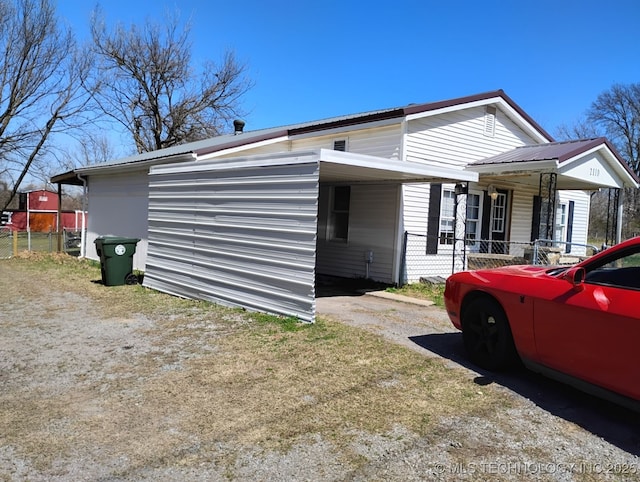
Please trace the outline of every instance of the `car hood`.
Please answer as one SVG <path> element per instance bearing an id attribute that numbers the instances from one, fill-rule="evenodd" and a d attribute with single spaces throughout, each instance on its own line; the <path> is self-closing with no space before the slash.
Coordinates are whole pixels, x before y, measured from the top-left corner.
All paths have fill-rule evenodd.
<path id="1" fill-rule="evenodd" d="M 515 265 L 496 268 L 475 270 L 473 271 L 463 272 L 466 276 L 470 276 L 482 282 L 486 282 L 506 277 L 537 278 L 537 277 L 548 276 L 547 273 L 554 268 L 553 267 L 545 266 L 523 265 Z"/>
<path id="2" fill-rule="evenodd" d="M 497 268 L 481 270 L 487 272 L 492 272 L 496 273 L 530 277 L 528 276 L 535 276 L 546 273 L 548 271 L 554 268 L 549 266 L 531 265 L 512 265 Z"/>

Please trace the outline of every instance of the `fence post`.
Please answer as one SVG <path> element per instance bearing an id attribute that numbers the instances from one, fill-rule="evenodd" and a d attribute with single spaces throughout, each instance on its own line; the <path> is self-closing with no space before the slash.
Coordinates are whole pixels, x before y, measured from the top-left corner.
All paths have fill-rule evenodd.
<path id="1" fill-rule="evenodd" d="M 18 230 L 14 230 L 13 233 L 13 255 L 16 256 L 17 256 L 18 252 Z"/>

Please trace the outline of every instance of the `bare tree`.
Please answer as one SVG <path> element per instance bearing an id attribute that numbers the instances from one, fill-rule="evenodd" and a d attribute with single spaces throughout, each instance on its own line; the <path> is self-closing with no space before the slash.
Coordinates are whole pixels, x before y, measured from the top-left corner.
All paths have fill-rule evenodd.
<path id="1" fill-rule="evenodd" d="M 640 176 L 640 83 L 634 84 L 615 84 L 609 89 L 601 93 L 593 103 L 587 112 L 587 120 L 612 142 L 634 172 Z M 640 233 L 640 190 L 627 187 L 624 191 L 624 215 L 623 237 L 629 237 Z M 594 196 L 594 210 L 593 215 L 597 218 L 601 218 L 597 211 L 603 211 L 607 215 L 611 203 L 609 198 L 612 194 L 607 191 Z M 598 224 L 593 217 L 594 225 Z"/>
<path id="2" fill-rule="evenodd" d="M 611 141 L 625 158 L 636 174 L 640 175 L 640 84 L 614 84 L 610 89 L 600 94 L 588 110 L 588 120 L 603 130 Z"/>
<path id="3" fill-rule="evenodd" d="M 599 132 L 597 127 L 593 123 L 589 122 L 586 118 L 582 117 L 572 124 L 561 124 L 556 131 L 556 138 L 563 140 L 584 139 L 602 137 L 603 134 Z"/>
<path id="4" fill-rule="evenodd" d="M 70 31 L 61 28 L 57 21 L 54 7 L 50 0 L 0 0 L 0 173 L 5 181 L 10 184 L 9 193 L 0 205 L 0 211 L 6 209 L 33 165 L 47 153 L 53 135 L 62 131 L 76 128 L 87 120 L 83 116 L 89 97 L 84 87 L 91 67 L 91 57 L 85 53 L 81 54 Z"/>
<path id="5" fill-rule="evenodd" d="M 229 125 L 232 118 L 241 115 L 239 104 L 242 96 L 252 86 L 245 76 L 245 67 L 236 60 L 232 52 L 226 52 L 219 65 L 209 61 L 198 70 L 192 65 L 188 26 L 180 30 L 177 15 L 170 18 L 162 25 L 147 22 L 142 28 L 133 25 L 127 29 L 119 24 L 111 31 L 107 30 L 101 13 L 98 9 L 94 14 L 91 28 L 94 45 L 99 58 L 99 74 L 100 84 L 96 98 L 105 114 L 121 124 L 131 136 L 138 152 L 146 152 L 218 135 Z"/>

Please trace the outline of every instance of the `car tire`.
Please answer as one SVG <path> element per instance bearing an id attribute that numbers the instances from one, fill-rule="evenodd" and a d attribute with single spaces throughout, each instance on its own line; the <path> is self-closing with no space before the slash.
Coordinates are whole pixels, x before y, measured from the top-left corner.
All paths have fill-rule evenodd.
<path id="1" fill-rule="evenodd" d="M 482 368 L 489 370 L 502 370 L 514 365 L 517 360 L 517 354 L 507 316 L 499 303 L 492 298 L 482 297 L 474 300 L 465 308 L 462 314 L 462 332 L 465 349 L 471 361 Z"/>

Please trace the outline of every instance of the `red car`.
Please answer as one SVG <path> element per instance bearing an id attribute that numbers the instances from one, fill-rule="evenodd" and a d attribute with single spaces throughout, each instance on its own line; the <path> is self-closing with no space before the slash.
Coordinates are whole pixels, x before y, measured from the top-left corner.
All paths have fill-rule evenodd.
<path id="1" fill-rule="evenodd" d="M 447 312 L 455 327 L 461 330 L 465 349 L 472 362 L 485 369 L 496 370 L 510 366 L 519 358 L 527 368 L 571 384 L 581 389 L 640 411 L 640 236 L 600 252 L 572 267 L 514 266 L 456 273 L 448 278 L 444 295 Z"/>

